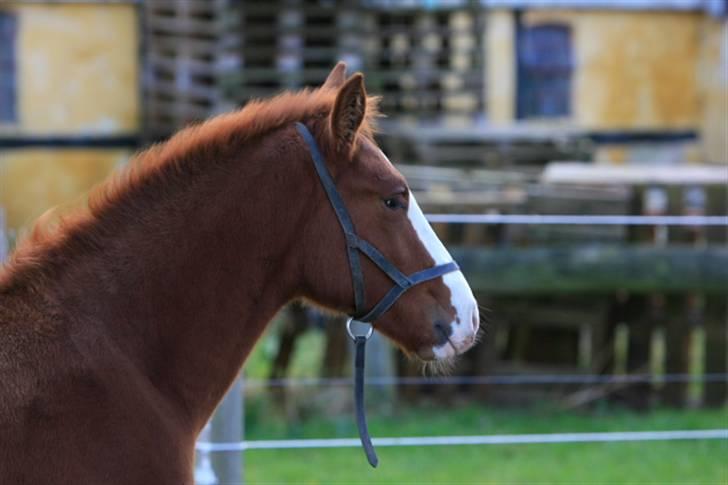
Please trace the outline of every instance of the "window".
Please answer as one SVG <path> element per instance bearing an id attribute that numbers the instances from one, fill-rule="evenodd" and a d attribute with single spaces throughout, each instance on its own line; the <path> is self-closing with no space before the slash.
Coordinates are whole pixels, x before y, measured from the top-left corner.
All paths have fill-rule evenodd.
<path id="1" fill-rule="evenodd" d="M 14 122 L 17 116 L 16 109 L 16 67 L 15 62 L 16 54 L 15 50 L 16 28 L 17 24 L 15 16 L 8 12 L 0 11 L 0 123 L 5 122 Z"/>
<path id="2" fill-rule="evenodd" d="M 551 118 L 568 116 L 571 111 L 571 77 L 573 65 L 572 57 L 571 32 L 568 27 L 557 25 L 541 25 L 530 27 L 519 27 L 517 42 L 518 81 L 517 110 L 517 118 Z"/>

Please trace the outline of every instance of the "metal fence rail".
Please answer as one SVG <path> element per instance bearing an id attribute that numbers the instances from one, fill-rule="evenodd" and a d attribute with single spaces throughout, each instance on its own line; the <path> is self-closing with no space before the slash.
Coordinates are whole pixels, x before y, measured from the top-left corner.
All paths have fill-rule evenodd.
<path id="1" fill-rule="evenodd" d="M 651 216 L 629 215 L 549 215 L 527 214 L 427 214 L 426 218 L 433 223 L 487 224 L 532 225 L 628 225 L 632 226 L 641 225 L 690 226 L 728 226 L 728 216 Z"/>
<path id="2" fill-rule="evenodd" d="M 662 383 L 683 383 L 702 382 L 707 383 L 724 382 L 728 383 L 728 373 L 708 373 L 697 375 L 683 373 L 658 375 L 654 374 L 535 374 L 509 375 L 469 376 L 418 377 L 368 377 L 364 385 L 373 386 L 410 385 L 513 385 L 546 384 L 625 384 L 657 382 Z M 293 387 L 311 387 L 350 386 L 353 378 L 287 378 L 266 380 L 262 379 L 246 379 L 244 383 L 246 389 Z"/>
<path id="3" fill-rule="evenodd" d="M 413 437 L 373 438 L 373 444 L 380 447 L 427 446 L 484 445 L 543 444 L 659 441 L 692 440 L 728 440 L 728 429 L 706 429 L 702 430 L 681 430 L 571 433 L 527 434 L 462 436 Z M 211 452 L 226 452 L 268 449 L 317 449 L 324 448 L 361 447 L 360 439 L 311 439 L 289 440 L 261 440 L 220 443 L 198 442 L 196 446 L 198 451 Z"/>

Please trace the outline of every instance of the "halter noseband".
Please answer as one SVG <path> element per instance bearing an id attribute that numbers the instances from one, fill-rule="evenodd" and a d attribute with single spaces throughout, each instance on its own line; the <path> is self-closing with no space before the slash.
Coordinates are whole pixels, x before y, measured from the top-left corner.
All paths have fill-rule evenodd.
<path id="1" fill-rule="evenodd" d="M 347 328 L 356 345 L 355 368 L 355 400 L 357 411 L 357 422 L 362 443 L 370 464 L 376 468 L 378 459 L 371 443 L 363 410 L 364 406 L 363 385 L 365 354 L 365 343 L 372 333 L 370 328 L 366 335 L 355 335 L 351 329 L 352 320 L 372 325 L 383 314 L 408 290 L 414 286 L 458 270 L 458 265 L 454 262 L 439 265 L 416 272 L 408 276 L 404 274 L 371 244 L 357 235 L 352 220 L 329 172 L 324 159 L 312 134 L 303 123 L 297 122 L 295 127 L 308 145 L 314 165 L 320 181 L 333 208 L 344 234 L 354 293 L 355 312 L 347 323 Z M 365 285 L 359 252 L 364 254 L 394 282 L 395 286 L 391 289 L 367 312 L 365 302 Z"/>

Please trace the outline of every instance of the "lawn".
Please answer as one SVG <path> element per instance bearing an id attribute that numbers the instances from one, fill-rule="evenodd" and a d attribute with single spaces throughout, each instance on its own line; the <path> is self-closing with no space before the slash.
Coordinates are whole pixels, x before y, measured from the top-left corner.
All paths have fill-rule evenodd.
<path id="1" fill-rule="evenodd" d="M 499 445 L 378 448 L 380 464 L 376 470 L 370 468 L 360 448 L 304 450 L 252 450 L 244 453 L 246 483 L 321 483 L 459 484 L 476 483 L 521 484 L 728 484 L 728 441 L 692 441 L 572 444 Z M 463 404 L 455 406 L 421 405 L 415 408 L 401 404 L 391 409 L 377 409 L 375 404 L 394 400 L 377 398 L 368 387 L 370 429 L 374 437 L 471 435 L 607 431 L 636 431 L 728 428 L 728 408 L 716 410 L 681 410 L 659 409 L 643 414 L 603 404 L 587 411 L 565 411 L 546 404 L 529 408 L 511 408 Z M 249 389 L 246 398 L 246 439 L 350 438 L 358 436 L 350 408 L 350 387 L 326 391 L 311 389 L 291 395 L 284 412 L 261 390 Z M 308 351 L 295 353 L 289 374 L 295 377 L 316 377 L 324 338 L 317 332 L 307 332 L 299 344 Z M 276 332 L 269 332 L 246 364 L 246 375 L 254 380 L 267 376 L 275 347 Z"/>
<path id="2" fill-rule="evenodd" d="M 380 466 L 375 470 L 370 468 L 360 449 L 280 450 L 253 450 L 245 453 L 245 471 L 247 483 L 468 483 L 669 484 L 728 484 L 728 441 L 703 441 L 573 444 L 493 445 L 472 446 L 379 448 Z M 728 428 L 728 410 L 657 410 L 646 414 L 614 409 L 585 412 L 569 412 L 550 409 L 506 409 L 469 405 L 450 409 L 440 407 L 395 409 L 386 416 L 372 414 L 369 427 L 376 437 L 609 431 Z M 264 418 L 266 412 L 248 424 L 247 439 L 255 439 L 355 437 L 356 431 L 351 417 L 342 415 L 326 418 L 318 417 L 284 425 L 285 420 Z"/>

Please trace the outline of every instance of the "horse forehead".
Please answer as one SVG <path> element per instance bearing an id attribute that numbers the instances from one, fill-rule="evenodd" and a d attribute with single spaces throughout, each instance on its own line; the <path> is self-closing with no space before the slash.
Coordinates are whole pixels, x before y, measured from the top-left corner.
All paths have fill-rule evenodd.
<path id="1" fill-rule="evenodd" d="M 369 140 L 364 140 L 361 145 L 360 150 L 360 157 L 370 171 L 371 169 L 379 179 L 395 179 L 396 181 L 404 183 L 405 179 L 395 167 L 386 155 L 376 144 Z"/>

